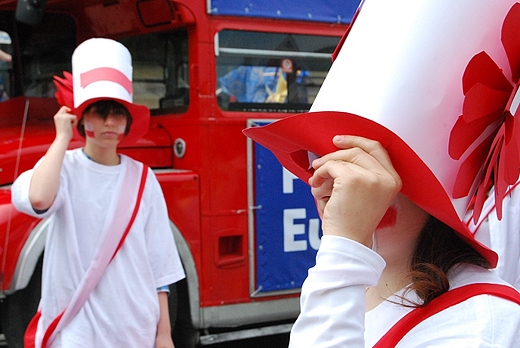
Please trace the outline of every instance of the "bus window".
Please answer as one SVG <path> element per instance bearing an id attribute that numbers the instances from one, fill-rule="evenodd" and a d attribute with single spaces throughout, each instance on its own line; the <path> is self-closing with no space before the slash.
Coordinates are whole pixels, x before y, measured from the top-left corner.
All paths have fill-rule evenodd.
<path id="1" fill-rule="evenodd" d="M 76 45 L 76 28 L 74 20 L 68 15 L 48 13 L 38 26 L 29 26 L 15 21 L 13 12 L 7 11 L 0 11 L 0 51 L 11 55 L 11 62 L 5 60 L 7 56 L 0 53 L 4 58 L 0 57 L 0 74 L 2 85 L 5 91 L 3 98 L 12 98 L 23 95 L 33 97 L 54 97 L 55 90 L 53 82 L 53 75 L 62 75 L 62 71 L 70 71 L 71 66 L 70 62 L 72 53 Z"/>
<path id="2" fill-rule="evenodd" d="M 339 41 L 339 37 L 317 36 L 294 34 L 223 30 L 218 33 L 215 39 L 215 50 L 217 65 L 217 93 L 218 103 L 221 109 L 228 111 L 277 112 L 303 112 L 308 111 L 332 63 L 331 55 Z"/>
<path id="3" fill-rule="evenodd" d="M 186 112 L 189 104 L 188 48 L 188 41 L 187 32 L 179 31 L 130 37 L 119 40 L 131 51 L 133 62 L 133 77 L 134 103 L 145 105 L 151 109 L 151 114 L 155 115 L 167 112 L 180 113 Z"/>
<path id="4" fill-rule="evenodd" d="M 54 97 L 55 89 L 53 78 L 56 75 L 62 76 L 64 71 L 71 72 L 71 57 L 76 44 L 76 27 L 74 21 L 70 16 L 57 14 L 47 14 L 41 24 L 35 27 L 21 24 L 17 27 L 19 32 L 17 36 L 20 40 L 19 44 L 20 50 L 20 58 L 19 62 L 23 77 L 21 80 L 21 91 L 25 96 L 36 97 Z M 16 55 L 12 58 L 17 59 Z"/>

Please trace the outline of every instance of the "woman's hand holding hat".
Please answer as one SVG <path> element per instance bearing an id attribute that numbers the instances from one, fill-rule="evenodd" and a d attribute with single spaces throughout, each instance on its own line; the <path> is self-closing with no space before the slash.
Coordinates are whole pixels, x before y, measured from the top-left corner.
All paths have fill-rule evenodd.
<path id="1" fill-rule="evenodd" d="M 326 155 L 314 161 L 313 166 L 315 171 L 309 182 L 323 221 L 323 234 L 336 235 L 351 239 L 370 247 L 372 242 L 372 235 L 391 203 L 401 188 L 401 180 L 394 168 L 386 151 L 379 142 L 360 137 L 350 136 L 335 136 L 333 142 L 340 150 Z"/>

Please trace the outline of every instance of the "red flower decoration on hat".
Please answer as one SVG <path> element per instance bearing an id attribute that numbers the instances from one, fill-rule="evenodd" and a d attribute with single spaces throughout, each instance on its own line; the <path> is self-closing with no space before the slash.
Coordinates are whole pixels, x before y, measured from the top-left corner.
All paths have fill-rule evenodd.
<path id="1" fill-rule="evenodd" d="M 474 214 L 475 222 L 480 215 L 489 187 L 494 183 L 497 214 L 501 220 L 502 212 L 502 202 L 508 187 L 516 182 L 519 176 L 520 162 L 520 110 L 519 106 L 520 100 L 519 86 L 520 82 L 520 43 L 518 39 L 520 32 L 520 4 L 516 3 L 507 14 L 502 27 L 501 40 L 508 59 L 512 75 L 512 82 L 505 76 L 500 68 L 486 52 L 481 52 L 473 57 L 467 65 L 462 79 L 464 96 L 463 113 L 458 119 L 450 134 L 449 153 L 451 157 L 458 160 L 470 148 L 470 153 L 461 165 L 456 179 L 453 197 L 458 198 L 467 196 L 474 184 L 478 180 L 475 199 Z"/>
<path id="2" fill-rule="evenodd" d="M 56 87 L 56 91 L 55 96 L 57 100 L 60 105 L 69 107 L 72 111 L 74 109 L 73 88 L 73 78 L 71 73 L 64 71 L 63 74 L 64 77 L 54 76 L 53 80 Z"/>

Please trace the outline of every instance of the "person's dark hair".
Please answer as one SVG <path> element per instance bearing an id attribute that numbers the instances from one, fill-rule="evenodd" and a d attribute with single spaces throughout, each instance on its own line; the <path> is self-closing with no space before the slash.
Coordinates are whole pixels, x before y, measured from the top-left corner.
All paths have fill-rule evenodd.
<path id="1" fill-rule="evenodd" d="M 437 219 L 431 216 L 421 232 L 410 266 L 412 279 L 412 283 L 409 285 L 408 290 L 415 290 L 418 296 L 424 302 L 421 304 L 413 304 L 414 307 L 420 307 L 425 306 L 432 300 L 449 290 L 449 282 L 447 276 L 448 271 L 457 264 L 472 264 L 489 269 L 490 265 L 487 260 L 458 236 L 453 229 Z"/>
<path id="2" fill-rule="evenodd" d="M 127 122 L 124 134 L 126 135 L 129 133 L 132 121 L 132 118 L 128 110 L 120 103 L 113 100 L 100 100 L 89 105 L 84 111 L 82 116 L 86 113 L 90 112 L 93 109 L 102 116 L 105 121 L 109 114 L 122 115 L 126 116 Z M 85 131 L 83 122 L 78 122 L 77 127 L 79 134 L 83 137 L 85 137 Z"/>

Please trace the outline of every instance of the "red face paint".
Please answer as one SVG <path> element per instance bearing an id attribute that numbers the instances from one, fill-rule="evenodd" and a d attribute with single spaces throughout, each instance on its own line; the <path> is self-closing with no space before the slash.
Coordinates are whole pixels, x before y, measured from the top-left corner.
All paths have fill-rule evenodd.
<path id="1" fill-rule="evenodd" d="M 94 127 L 92 123 L 88 122 L 84 122 L 84 126 L 85 134 L 88 138 L 89 137 L 93 138 L 94 136 Z"/>
<path id="2" fill-rule="evenodd" d="M 95 136 L 94 129 L 94 125 L 90 122 L 84 122 L 84 127 L 86 136 L 89 137 L 94 138 Z M 117 127 L 117 137 L 118 141 L 120 141 L 124 138 L 125 134 L 126 125 L 122 125 Z"/>
<path id="3" fill-rule="evenodd" d="M 394 206 L 390 206 L 381 220 L 378 225 L 376 229 L 386 228 L 388 227 L 392 227 L 396 225 L 397 217 L 397 208 Z"/>

